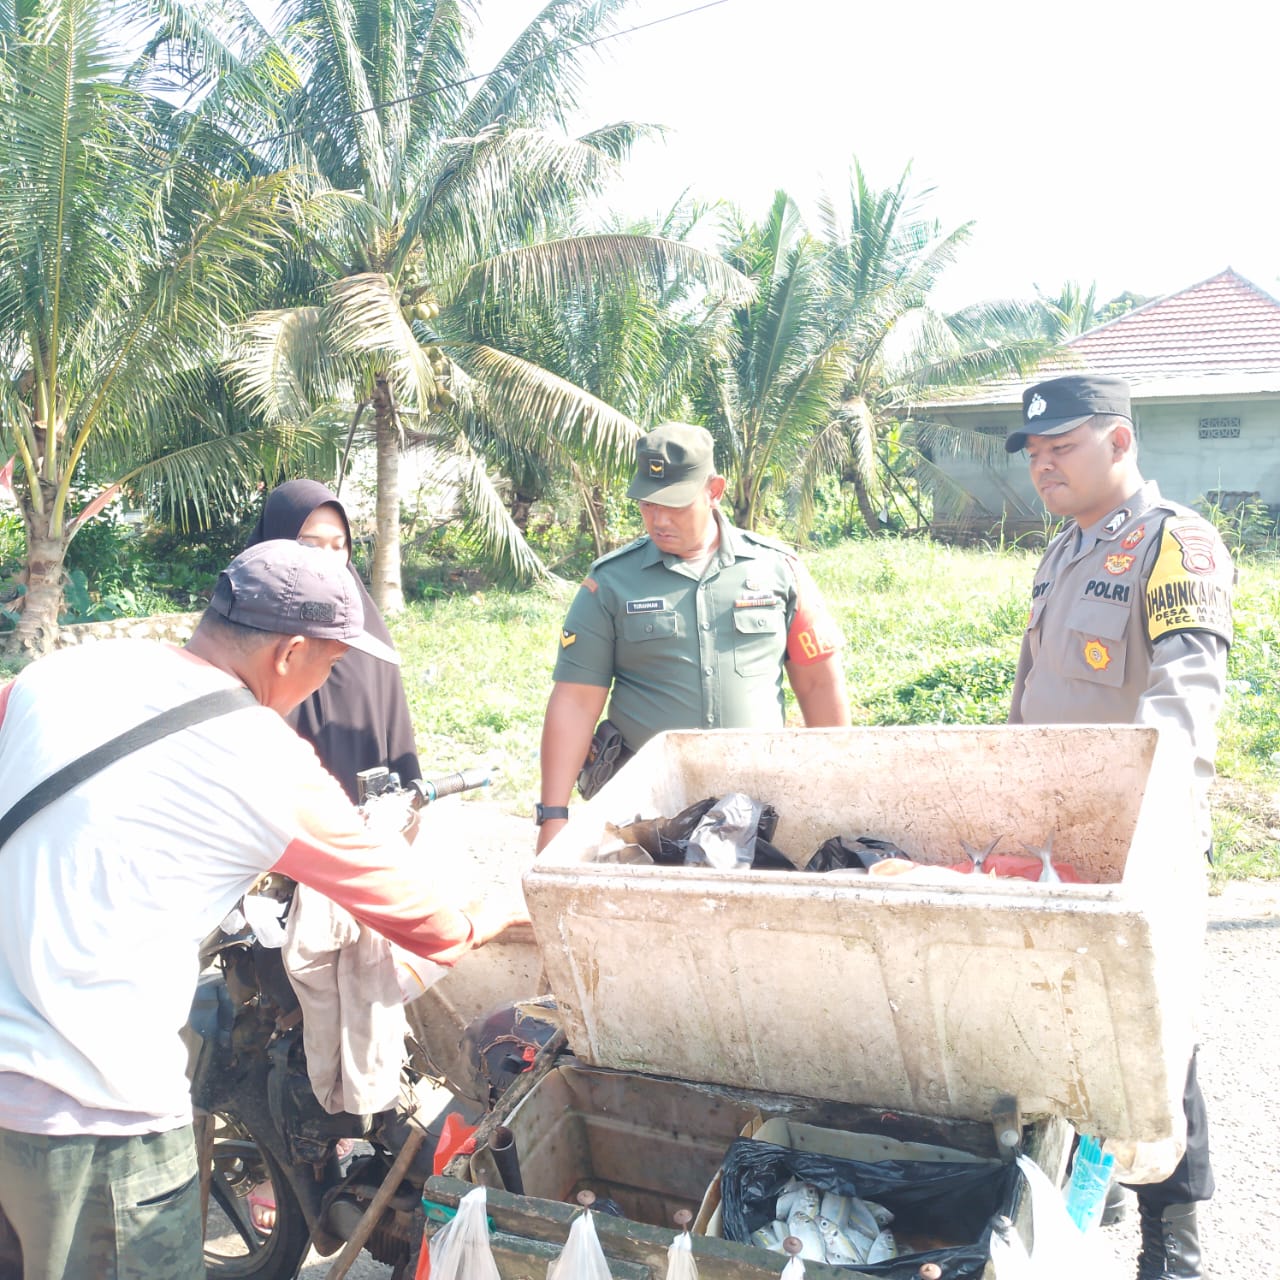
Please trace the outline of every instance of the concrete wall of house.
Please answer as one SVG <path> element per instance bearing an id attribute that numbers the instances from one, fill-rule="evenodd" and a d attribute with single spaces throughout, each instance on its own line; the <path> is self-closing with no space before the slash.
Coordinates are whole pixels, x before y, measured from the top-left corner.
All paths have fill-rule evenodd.
<path id="1" fill-rule="evenodd" d="M 1137 412 L 1140 463 L 1145 477 L 1157 480 L 1166 495 L 1188 503 L 1215 490 L 1238 495 L 1255 494 L 1270 507 L 1280 505 L 1280 400 L 1251 399 L 1235 401 L 1212 401 L 1139 405 Z"/>
<path id="2" fill-rule="evenodd" d="M 1237 497 L 1254 494 L 1272 508 L 1280 508 L 1280 398 L 1252 398 L 1140 404 L 1135 407 L 1143 477 L 1157 480 L 1164 495 L 1189 504 L 1216 490 Z M 990 468 L 957 458 L 937 457 L 935 462 L 973 498 L 969 504 L 955 504 L 940 495 L 935 502 L 935 523 L 941 528 L 965 524 L 993 526 L 1002 519 L 1022 529 L 1041 525 L 1043 508 L 1029 478 L 1025 455 L 1010 455 L 1006 466 Z M 949 417 L 958 425 L 992 432 L 1002 437 L 1020 421 L 1017 411 L 983 410 L 968 412 L 956 410 Z"/>

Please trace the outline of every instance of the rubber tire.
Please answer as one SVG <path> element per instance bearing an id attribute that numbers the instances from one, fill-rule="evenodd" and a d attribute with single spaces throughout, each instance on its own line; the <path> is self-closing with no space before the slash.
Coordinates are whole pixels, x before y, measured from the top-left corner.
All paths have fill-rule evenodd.
<path id="1" fill-rule="evenodd" d="M 276 1202 L 276 1225 L 265 1238 L 251 1225 L 247 1198 L 238 1197 L 225 1178 L 220 1178 L 215 1167 L 210 1186 L 210 1207 L 218 1206 L 251 1251 L 248 1256 L 218 1259 L 205 1252 L 207 1280 L 292 1280 L 308 1248 L 310 1236 L 304 1212 L 285 1174 L 271 1152 L 257 1143 L 248 1127 L 233 1112 L 217 1111 L 219 1118 L 239 1128 L 244 1137 L 238 1139 L 251 1141 L 269 1172 Z M 215 1157 L 220 1143 L 215 1139 Z"/>

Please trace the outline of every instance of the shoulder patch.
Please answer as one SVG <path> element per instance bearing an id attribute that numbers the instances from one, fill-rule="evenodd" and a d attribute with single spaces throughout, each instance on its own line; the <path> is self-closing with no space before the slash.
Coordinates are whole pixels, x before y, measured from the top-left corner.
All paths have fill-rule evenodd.
<path id="1" fill-rule="evenodd" d="M 1145 587 L 1145 599 L 1148 634 L 1152 641 L 1180 631 L 1199 630 L 1213 632 L 1230 642 L 1232 638 L 1232 593 L 1234 570 L 1228 552 L 1213 526 L 1197 515 L 1171 517 L 1162 526 L 1156 559 Z"/>

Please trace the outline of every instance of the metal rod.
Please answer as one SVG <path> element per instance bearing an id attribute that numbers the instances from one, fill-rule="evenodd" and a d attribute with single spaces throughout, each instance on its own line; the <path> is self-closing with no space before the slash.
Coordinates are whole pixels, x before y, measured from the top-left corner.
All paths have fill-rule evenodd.
<path id="1" fill-rule="evenodd" d="M 415 1124 L 411 1128 L 402 1148 L 391 1168 L 340 1254 L 327 1274 L 326 1280 L 341 1280 L 345 1277 L 412 1164 L 425 1139 L 425 1131 Z"/>
<path id="2" fill-rule="evenodd" d="M 489 1144 L 494 1157 L 497 1169 L 506 1190 L 516 1195 L 523 1195 L 524 1191 L 514 1133 L 507 1125 L 499 1125 L 493 1130 Z"/>

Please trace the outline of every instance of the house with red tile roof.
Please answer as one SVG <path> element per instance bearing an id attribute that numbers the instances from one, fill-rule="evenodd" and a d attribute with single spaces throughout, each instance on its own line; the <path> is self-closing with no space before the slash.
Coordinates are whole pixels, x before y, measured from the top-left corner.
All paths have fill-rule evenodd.
<path id="1" fill-rule="evenodd" d="M 1232 504 L 1252 495 L 1280 510 L 1280 301 L 1229 268 L 1205 281 L 1151 302 L 1072 339 L 1025 380 L 989 384 L 929 408 L 929 417 L 1002 438 L 1020 422 L 1021 392 L 1031 382 L 1075 371 L 1121 376 L 1129 381 L 1143 475 L 1158 482 L 1165 495 L 1187 503 L 1209 495 Z M 935 499 L 935 525 L 942 531 L 984 533 L 1003 520 L 1006 529 L 1043 528 L 1043 509 L 1030 483 L 1023 454 L 987 465 L 939 457 L 935 460 L 971 496 L 967 502 Z"/>

